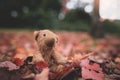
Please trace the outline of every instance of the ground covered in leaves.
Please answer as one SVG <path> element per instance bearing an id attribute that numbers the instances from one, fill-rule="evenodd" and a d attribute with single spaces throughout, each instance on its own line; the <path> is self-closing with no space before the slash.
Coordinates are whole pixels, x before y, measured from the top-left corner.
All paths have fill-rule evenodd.
<path id="1" fill-rule="evenodd" d="M 82 32 L 68 32 L 63 31 L 55 33 L 58 34 L 59 38 L 59 42 L 56 46 L 56 51 L 60 53 L 68 59 L 68 60 L 71 64 L 72 65 L 67 68 L 65 67 L 62 72 L 55 75 L 55 74 L 51 76 L 53 79 L 54 80 L 120 80 L 120 37 L 113 35 L 106 35 L 105 38 L 99 39 L 95 39 L 91 37 L 88 33 Z M 37 46 L 34 40 L 33 33 L 34 32 L 0 32 L 0 78 L 3 80 L 23 80 L 23 76 L 27 76 L 26 75 L 31 72 L 24 66 L 27 65 L 26 60 L 27 58 L 29 62 L 32 59 L 28 56 L 31 56 L 36 52 Z M 39 63 L 40 64 L 35 65 L 36 68 L 42 68 L 42 70 L 40 74 L 35 76 L 35 80 L 48 80 L 49 68 L 46 69 L 47 64 L 43 62 Z M 35 66 L 34 65 L 30 65 L 26 67 L 33 67 Z M 27 80 L 33 80 L 31 79 L 24 79 Z M 57 76 L 57 78 L 53 78 L 56 76 Z M 67 64 L 64 66 L 68 66 Z"/>

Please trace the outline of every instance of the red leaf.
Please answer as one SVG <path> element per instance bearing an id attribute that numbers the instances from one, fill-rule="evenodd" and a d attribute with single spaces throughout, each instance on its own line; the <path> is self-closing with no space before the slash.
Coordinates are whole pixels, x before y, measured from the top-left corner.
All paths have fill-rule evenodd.
<path id="1" fill-rule="evenodd" d="M 13 64 L 14 62 L 17 66 L 21 66 L 25 63 L 24 62 L 22 59 L 18 58 L 14 58 L 13 60 Z"/>
<path id="2" fill-rule="evenodd" d="M 82 78 L 85 79 L 100 80 L 103 80 L 104 75 L 101 71 L 97 72 L 99 71 L 93 71 L 95 70 L 88 69 L 84 67 L 82 67 Z"/>
<path id="3" fill-rule="evenodd" d="M 44 61 L 39 61 L 41 62 L 36 62 L 35 65 L 38 70 L 48 67 L 48 63 Z"/>
<path id="4" fill-rule="evenodd" d="M 50 72 L 49 71 L 49 76 L 51 80 L 57 79 L 55 78 L 59 75 L 58 74 Z"/>
<path id="5" fill-rule="evenodd" d="M 101 69 L 99 65 L 100 64 L 92 63 L 87 59 L 86 60 L 82 60 L 80 65 L 82 66 L 82 78 L 85 79 L 99 80 L 103 80 L 104 75 L 102 71 L 102 67 Z"/>

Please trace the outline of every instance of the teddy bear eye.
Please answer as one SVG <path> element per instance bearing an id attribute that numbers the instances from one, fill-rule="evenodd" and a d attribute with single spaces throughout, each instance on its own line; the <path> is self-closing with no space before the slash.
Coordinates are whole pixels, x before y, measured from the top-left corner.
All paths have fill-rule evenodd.
<path id="1" fill-rule="evenodd" d="M 46 35 L 47 34 L 43 34 L 44 38 Z"/>

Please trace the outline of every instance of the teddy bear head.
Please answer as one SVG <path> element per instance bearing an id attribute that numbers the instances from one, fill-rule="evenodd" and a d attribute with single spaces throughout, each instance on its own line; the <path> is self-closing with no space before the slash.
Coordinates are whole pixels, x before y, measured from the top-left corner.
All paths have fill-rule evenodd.
<path id="1" fill-rule="evenodd" d="M 58 41 L 58 36 L 56 34 L 49 30 L 41 30 L 37 31 L 34 31 L 34 36 L 39 48 L 42 49 L 52 49 Z"/>

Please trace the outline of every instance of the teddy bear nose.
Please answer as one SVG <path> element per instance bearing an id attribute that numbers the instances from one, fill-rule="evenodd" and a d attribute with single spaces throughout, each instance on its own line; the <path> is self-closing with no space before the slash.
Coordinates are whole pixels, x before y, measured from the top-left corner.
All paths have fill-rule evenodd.
<path id="1" fill-rule="evenodd" d="M 55 39 L 53 38 L 50 39 L 46 41 L 46 45 L 49 47 L 53 47 L 55 43 Z"/>

